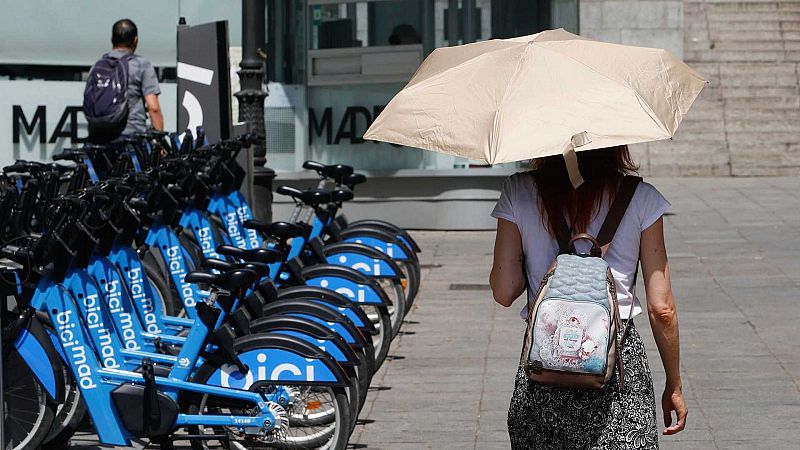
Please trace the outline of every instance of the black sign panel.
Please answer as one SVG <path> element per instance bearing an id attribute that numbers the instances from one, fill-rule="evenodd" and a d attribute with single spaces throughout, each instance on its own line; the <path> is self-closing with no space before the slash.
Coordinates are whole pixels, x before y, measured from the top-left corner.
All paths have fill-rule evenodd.
<path id="1" fill-rule="evenodd" d="M 177 65 L 178 87 L 178 132 L 190 128 L 194 134 L 196 126 L 203 125 L 209 142 L 214 142 L 231 137 L 231 103 L 228 40 L 228 24 L 226 20 L 187 27 L 180 27 L 178 31 L 178 56 Z"/>

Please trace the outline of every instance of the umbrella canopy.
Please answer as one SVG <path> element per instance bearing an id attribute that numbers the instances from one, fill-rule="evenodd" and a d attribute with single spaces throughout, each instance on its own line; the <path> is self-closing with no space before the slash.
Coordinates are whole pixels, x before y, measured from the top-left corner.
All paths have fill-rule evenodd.
<path id="1" fill-rule="evenodd" d="M 692 103 L 706 83 L 702 76 L 665 50 L 598 42 L 559 29 L 511 39 L 484 41 L 460 46 L 439 48 L 426 58 L 408 84 L 393 98 L 364 135 L 365 139 L 377 140 L 456 155 L 492 164 L 523 160 L 578 151 L 671 138 Z"/>

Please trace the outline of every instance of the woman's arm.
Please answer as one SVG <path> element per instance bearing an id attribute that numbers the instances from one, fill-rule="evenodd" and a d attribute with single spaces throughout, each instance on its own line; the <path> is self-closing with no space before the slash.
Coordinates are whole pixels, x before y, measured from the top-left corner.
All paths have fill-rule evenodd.
<path id="1" fill-rule="evenodd" d="M 664 242 L 663 219 L 660 219 L 641 233 L 640 256 L 647 298 L 647 308 L 652 330 L 666 374 L 666 386 L 662 398 L 662 406 L 666 428 L 663 433 L 667 435 L 678 433 L 685 428 L 687 412 L 683 396 L 679 362 L 680 356 L 678 322 L 671 284 L 669 266 Z M 672 425 L 672 411 L 676 412 L 678 419 L 676 424 Z"/>
<path id="2" fill-rule="evenodd" d="M 523 293 L 527 285 L 524 270 L 524 258 L 520 233 L 517 225 L 510 221 L 503 219 L 498 219 L 497 231 L 494 252 L 494 261 L 490 276 L 490 284 L 495 301 L 503 306 L 508 307 Z"/>

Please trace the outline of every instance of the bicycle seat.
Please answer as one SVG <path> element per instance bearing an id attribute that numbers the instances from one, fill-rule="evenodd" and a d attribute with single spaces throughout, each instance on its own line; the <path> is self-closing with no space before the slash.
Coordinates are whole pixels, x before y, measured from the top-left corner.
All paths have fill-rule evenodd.
<path id="1" fill-rule="evenodd" d="M 352 191 L 348 189 L 337 189 L 332 192 L 333 201 L 338 202 L 342 202 L 351 200 L 355 197 Z"/>
<path id="2" fill-rule="evenodd" d="M 54 161 L 61 161 L 63 160 L 77 162 L 82 162 L 89 155 L 85 152 L 80 150 L 72 149 L 66 149 L 61 152 L 51 156 Z"/>
<path id="3" fill-rule="evenodd" d="M 331 202 L 331 195 L 330 191 L 319 189 L 309 189 L 301 191 L 301 190 L 288 186 L 283 185 L 276 188 L 276 193 L 289 196 L 297 200 L 310 206 L 316 206 L 325 203 Z"/>
<path id="4" fill-rule="evenodd" d="M 367 179 L 365 175 L 357 173 L 353 173 L 342 180 L 343 183 L 352 189 L 356 185 L 361 184 L 367 181 Z"/>
<path id="5" fill-rule="evenodd" d="M 226 245 L 222 245 L 216 248 L 216 252 L 222 255 L 235 257 L 246 262 L 249 261 L 267 264 L 281 261 L 283 255 L 278 250 L 262 248 L 252 249 L 241 249 L 237 247 Z"/>
<path id="6" fill-rule="evenodd" d="M 308 160 L 303 164 L 303 168 L 316 171 L 319 175 L 336 179 L 341 179 L 352 174 L 354 170 L 352 166 L 343 165 L 339 164 L 335 165 L 326 165 L 313 161 Z"/>
<path id="7" fill-rule="evenodd" d="M 256 220 L 246 220 L 243 224 L 245 228 L 256 230 L 266 235 L 274 238 L 280 241 L 285 241 L 294 237 L 300 236 L 302 234 L 302 230 L 294 224 L 286 222 L 278 222 L 268 223 Z"/>
<path id="8" fill-rule="evenodd" d="M 50 169 L 47 165 L 39 162 L 26 161 L 18 160 L 14 164 L 4 167 L 3 168 L 3 172 L 8 173 L 16 172 L 17 173 L 24 173 L 37 172 Z"/>
<path id="9" fill-rule="evenodd" d="M 250 269 L 255 271 L 257 275 L 261 278 L 267 274 L 269 269 L 267 265 L 265 264 L 255 262 L 235 263 L 212 258 L 202 260 L 201 267 L 218 270 L 222 272 L 227 272 L 242 269 Z"/>
<path id="10" fill-rule="evenodd" d="M 239 269 L 219 274 L 215 274 L 199 271 L 193 271 L 186 275 L 184 279 L 186 282 L 198 284 L 206 284 L 221 289 L 229 290 L 251 286 L 256 281 L 256 274 L 253 270 L 247 269 Z"/>

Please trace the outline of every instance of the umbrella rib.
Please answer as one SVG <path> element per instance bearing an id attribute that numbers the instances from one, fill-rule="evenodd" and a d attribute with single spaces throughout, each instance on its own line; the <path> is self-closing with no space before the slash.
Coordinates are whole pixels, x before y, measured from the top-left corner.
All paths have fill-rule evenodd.
<path id="1" fill-rule="evenodd" d="M 505 103 L 512 85 L 518 77 L 523 60 L 527 55 L 534 41 L 530 41 L 525 44 L 526 46 L 525 50 L 521 53 L 514 70 L 509 78 L 509 81 L 506 85 L 502 96 L 495 110 L 489 152 L 491 157 L 488 163 L 493 166 L 498 152 L 499 140 L 499 129 L 498 122 L 503 106 Z"/>

